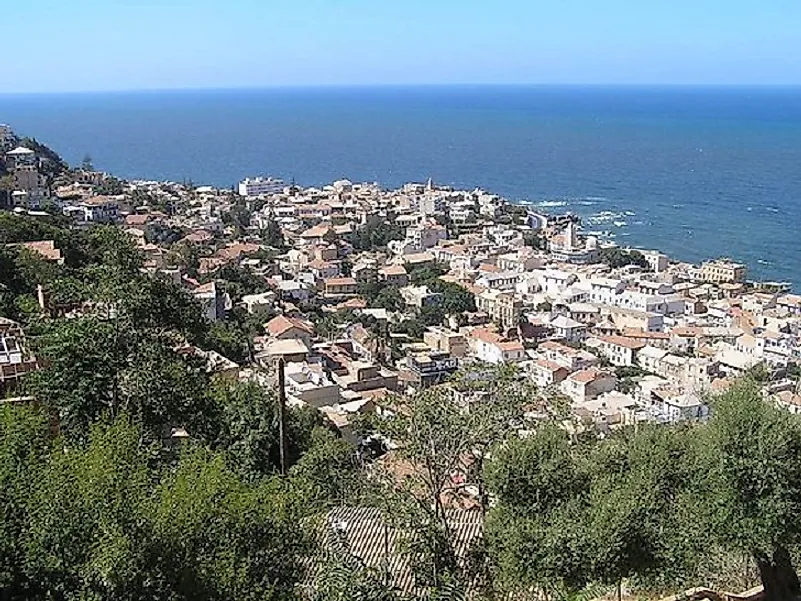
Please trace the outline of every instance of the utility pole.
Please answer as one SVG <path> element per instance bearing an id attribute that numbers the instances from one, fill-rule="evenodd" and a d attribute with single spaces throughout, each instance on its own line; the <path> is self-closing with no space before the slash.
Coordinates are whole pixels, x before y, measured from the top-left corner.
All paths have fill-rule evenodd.
<path id="1" fill-rule="evenodd" d="M 286 475 L 287 469 L 286 463 L 287 459 L 286 430 L 285 417 L 286 399 L 284 370 L 285 372 L 285 361 L 282 355 L 278 360 L 278 404 L 279 440 L 280 471 L 282 475 Z"/>

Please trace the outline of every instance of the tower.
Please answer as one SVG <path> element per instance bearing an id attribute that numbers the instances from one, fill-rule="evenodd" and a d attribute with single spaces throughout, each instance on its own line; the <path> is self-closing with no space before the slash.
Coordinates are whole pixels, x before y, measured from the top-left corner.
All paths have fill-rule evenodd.
<path id="1" fill-rule="evenodd" d="M 565 231 L 565 245 L 567 250 L 572 250 L 576 248 L 577 240 L 576 227 L 575 222 L 571 220 L 568 224 Z"/>

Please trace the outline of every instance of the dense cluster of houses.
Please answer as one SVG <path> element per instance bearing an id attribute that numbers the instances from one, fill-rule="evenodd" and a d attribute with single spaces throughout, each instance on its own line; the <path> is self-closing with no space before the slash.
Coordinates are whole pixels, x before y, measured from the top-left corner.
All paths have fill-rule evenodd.
<path id="1" fill-rule="evenodd" d="M 222 320 L 234 308 L 220 271 L 227 267 L 248 272 L 262 284 L 260 291 L 235 300 L 254 319 L 261 320 L 264 333 L 252 340 L 252 359 L 246 366 L 216 358 L 212 367 L 226 376 L 272 384 L 274 360 L 284 357 L 288 401 L 317 407 L 346 432 L 351 414 L 375 410 L 388 392 L 416 390 L 445 380 L 463 365 L 512 363 L 544 392 L 568 399 L 576 420 L 602 428 L 642 421 L 673 421 L 706 417 L 708 393 L 723 390 L 737 377 L 762 365 L 767 376 L 766 394 L 793 411 L 801 411 L 801 401 L 792 375 L 800 350 L 801 297 L 747 283 L 744 266 L 722 258 L 696 266 L 672 261 L 659 251 L 639 250 L 649 266 L 633 264 L 614 269 L 601 260 L 606 243 L 582 234 L 574 217 L 535 215 L 481 190 L 465 191 L 427 184 L 408 184 L 396 190 L 342 180 L 320 188 L 303 188 L 272 179 L 245 180 L 237 191 L 159 182 L 127 182 L 118 196 L 96 196 L 96 184 L 105 174 L 85 173 L 48 194 L 75 223 L 114 223 L 130 234 L 145 255 L 147 270 L 187 287 L 209 320 Z M 443 306 L 445 296 L 428 284 L 413 281 L 413 273 L 436 267 L 441 281 L 460 287 L 474 298 L 475 310 L 452 313 L 443 310 L 441 322 L 426 325 L 420 338 L 397 332 L 394 325 L 414 319 L 429 307 Z M 5 153 L 21 182 L 37 158 L 15 147 Z M 362 294 L 366 286 L 396 290 L 401 306 L 386 307 Z M 56 260 L 61 258 L 51 241 L 38 241 L 30 248 Z M 335 329 L 320 327 L 320 315 L 338 316 Z M 371 244 L 370 234 L 391 229 L 390 239 Z M 244 207 L 247 222 L 234 224 L 229 215 Z M 195 254 L 198 262 L 191 269 L 177 257 Z M 264 238 L 267 230 L 280 233 L 280 244 Z"/>

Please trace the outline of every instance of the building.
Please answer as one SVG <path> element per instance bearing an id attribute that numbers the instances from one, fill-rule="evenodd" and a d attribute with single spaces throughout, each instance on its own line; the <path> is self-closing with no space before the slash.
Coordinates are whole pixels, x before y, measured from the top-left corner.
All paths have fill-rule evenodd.
<path id="1" fill-rule="evenodd" d="M 257 177 L 255 178 L 247 178 L 241 181 L 238 186 L 238 192 L 240 196 L 257 196 L 271 194 L 281 193 L 285 186 L 284 182 L 279 179 Z"/>
<path id="2" fill-rule="evenodd" d="M 420 286 L 407 286 L 400 289 L 400 293 L 406 305 L 411 307 L 415 307 L 421 309 L 426 306 L 440 304 L 443 299 L 443 294 L 430 291 L 426 285 Z"/>
<path id="3" fill-rule="evenodd" d="M 610 392 L 614 390 L 617 382 L 616 378 L 613 374 L 594 368 L 588 369 L 576 372 L 567 377 L 561 384 L 561 390 L 575 403 L 584 403 L 595 398 L 604 393 Z"/>
<path id="4" fill-rule="evenodd" d="M 646 343 L 640 340 L 618 336 L 605 336 L 598 339 L 600 343 L 598 349 L 613 365 L 620 366 L 631 366 L 635 365 L 637 352 L 645 347 Z"/>
<path id="5" fill-rule="evenodd" d="M 597 262 L 599 257 L 599 251 L 596 237 L 588 237 L 584 243 L 579 242 L 577 231 L 577 227 L 575 222 L 571 220 L 567 225 L 563 233 L 553 237 L 549 242 L 549 249 L 554 260 L 560 262 L 575 264 L 589 264 Z"/>
<path id="6" fill-rule="evenodd" d="M 486 290 L 474 296 L 477 310 L 485 313 L 494 321 L 500 322 L 505 328 L 517 326 L 520 321 L 523 310 L 523 304 L 521 300 L 517 299 L 514 293 L 497 290 Z"/>
<path id="7" fill-rule="evenodd" d="M 378 270 L 378 275 L 380 280 L 391 286 L 400 287 L 408 286 L 409 278 L 407 271 L 403 265 L 394 264 L 392 265 L 388 265 Z"/>
<path id="8" fill-rule="evenodd" d="M 427 328 L 423 335 L 423 341 L 427 346 L 435 351 L 445 352 L 454 357 L 461 358 L 467 354 L 468 348 L 467 341 L 464 336 L 455 331 L 438 326 L 434 326 Z"/>
<path id="9" fill-rule="evenodd" d="M 265 326 L 266 332 L 269 337 L 276 340 L 299 340 L 303 342 L 306 347 L 310 347 L 312 338 L 314 335 L 314 327 L 308 322 L 295 318 L 279 315 L 269 321 Z"/>
<path id="10" fill-rule="evenodd" d="M 326 296 L 333 297 L 349 296 L 357 294 L 358 290 L 358 283 L 353 277 L 341 277 L 339 278 L 332 278 L 324 280 L 324 292 Z"/>
<path id="11" fill-rule="evenodd" d="M 477 328 L 471 333 L 470 344 L 473 352 L 479 360 L 495 364 L 510 362 L 518 362 L 525 359 L 525 349 L 520 341 L 511 341 L 505 340 L 490 330 Z"/>
<path id="12" fill-rule="evenodd" d="M 455 372 L 458 368 L 458 359 L 446 352 L 438 351 L 423 353 L 414 353 L 407 356 L 405 360 L 406 366 L 413 375 L 416 383 L 426 386 L 437 383 L 442 381 Z"/>
<path id="13" fill-rule="evenodd" d="M 224 299 L 218 292 L 215 281 L 211 281 L 192 290 L 191 293 L 195 300 L 201 304 L 202 313 L 209 321 L 216 321 L 222 317 L 224 312 Z"/>
<path id="14" fill-rule="evenodd" d="M 546 359 L 538 359 L 528 364 L 528 370 L 533 380 L 539 387 L 544 388 L 557 385 L 567 378 L 570 372 L 564 367 Z"/>
<path id="15" fill-rule="evenodd" d="M 268 312 L 274 305 L 277 297 L 276 293 L 270 291 L 266 292 L 249 295 L 244 295 L 241 300 L 242 305 L 244 306 L 249 314 L 260 314 Z"/>
<path id="16" fill-rule="evenodd" d="M 663 253 L 653 250 L 639 250 L 648 263 L 650 270 L 657 274 L 665 272 L 669 265 L 669 257 Z"/>
<path id="17" fill-rule="evenodd" d="M 745 281 L 746 273 L 746 266 L 726 259 L 720 259 L 712 261 L 703 262 L 698 273 L 700 280 L 711 283 L 739 283 Z"/>
<path id="18" fill-rule="evenodd" d="M 607 278 L 595 278 L 590 281 L 589 300 L 593 303 L 616 307 L 620 306 L 619 301 L 619 296 L 623 293 L 626 288 L 626 284 L 623 280 Z"/>
<path id="19" fill-rule="evenodd" d="M 655 404 L 661 414 L 670 422 L 675 422 L 689 420 L 701 420 L 705 419 L 709 416 L 710 410 L 708 405 L 699 395 L 692 392 L 679 392 L 675 391 L 670 388 L 658 388 L 652 392 L 652 397 Z"/>
<path id="20" fill-rule="evenodd" d="M 577 343 L 582 341 L 586 336 L 587 326 L 564 315 L 559 315 L 550 322 L 550 326 L 554 336 L 572 343 Z"/>
<path id="21" fill-rule="evenodd" d="M 34 166 L 37 161 L 36 156 L 34 151 L 28 148 L 20 146 L 6 153 L 6 166 L 8 170 L 13 171 L 25 165 Z"/>
<path id="22" fill-rule="evenodd" d="M 539 354 L 548 360 L 566 368 L 571 372 L 583 370 L 598 364 L 600 360 L 595 355 L 584 350 L 575 349 L 566 345 L 551 341 L 540 344 L 537 350 Z"/>
<path id="23" fill-rule="evenodd" d="M 118 202 L 112 198 L 101 196 L 97 196 L 81 202 L 78 206 L 82 211 L 82 217 L 84 221 L 94 223 L 108 223 L 115 222 L 118 218 Z"/>
<path id="24" fill-rule="evenodd" d="M 302 362 L 288 362 L 285 367 L 284 377 L 288 402 L 298 404 L 305 404 L 315 408 L 336 405 L 341 399 L 339 386 L 328 378 L 321 365 Z"/>
<path id="25" fill-rule="evenodd" d="M 23 330 L 20 324 L 6 318 L 0 317 L 0 398 L 8 395 L 17 385 L 22 378 L 29 373 L 38 369 L 38 362 L 27 347 Z"/>

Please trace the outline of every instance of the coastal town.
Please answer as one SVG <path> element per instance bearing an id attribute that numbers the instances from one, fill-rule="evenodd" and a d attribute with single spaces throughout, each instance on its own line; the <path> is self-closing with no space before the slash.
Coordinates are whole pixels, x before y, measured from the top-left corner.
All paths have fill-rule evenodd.
<path id="1" fill-rule="evenodd" d="M 797 364 L 801 355 L 801 296 L 746 281 L 746 266 L 722 258 L 695 265 L 678 262 L 657 250 L 622 248 L 583 234 L 575 216 L 539 214 L 483 190 L 454 190 L 428 181 L 386 191 L 377 184 L 339 180 L 321 188 L 306 188 L 269 178 L 245 178 L 233 190 L 179 183 L 119 180 L 86 165 L 48 187 L 45 158 L 21 144 L 9 126 L 0 126 L 0 141 L 8 174 L 6 209 L 35 220 L 57 209 L 78 228 L 110 223 L 127 232 L 145 258 L 145 269 L 155 277 L 167 278 L 189 290 L 210 322 L 226 322 L 235 311 L 246 315 L 251 328 L 235 358 L 207 350 L 210 368 L 223 377 L 273 383 L 266 375 L 278 356 L 284 359 L 287 402 L 319 409 L 348 437 L 354 415 L 380 411 L 387 395 L 419 390 L 445 381 L 460 368 L 475 364 L 511 364 L 542 393 L 532 410 L 557 398 L 568 401 L 575 427 L 605 430 L 639 422 L 670 422 L 707 417 L 709 395 L 725 390 L 739 375 L 760 372 L 766 400 L 801 413 Z M 37 365 L 22 347 L 19 325 L 7 324 L 2 347 L 3 388 Z M 21 245 L 53 262 L 64 261 L 54 240 L 30 240 Z"/>
<path id="2" fill-rule="evenodd" d="M 176 472 L 189 483 L 210 472 L 204 461 L 218 453 L 236 493 L 264 484 L 240 527 L 239 561 L 258 566 L 242 572 L 242 581 L 259 592 L 263 576 L 305 599 L 353 598 L 412 599 L 453 587 L 478 600 L 479 596 L 481 570 L 470 563 L 473 549 L 490 545 L 483 565 L 513 573 L 509 587 L 534 600 L 550 585 L 579 590 L 599 584 L 637 595 L 635 576 L 657 573 L 675 559 L 641 552 L 636 535 L 663 542 L 666 527 L 698 537 L 700 550 L 687 553 L 687 569 L 656 591 L 715 575 L 716 590 L 749 589 L 760 579 L 752 569 L 708 568 L 707 537 L 676 499 L 679 483 L 696 504 L 701 490 L 717 493 L 695 461 L 726 461 L 735 448 L 773 451 L 769 444 L 746 444 L 792 424 L 776 421 L 801 412 L 801 298 L 783 284 L 748 281 L 747 266 L 723 257 L 689 265 L 652 248 L 627 248 L 586 231 L 575 214 L 549 214 L 480 189 L 459 191 L 430 180 L 390 190 L 344 179 L 317 188 L 265 177 L 246 178 L 229 189 L 178 182 L 125 180 L 95 169 L 90 156 L 73 168 L 47 147 L 0 124 L 0 409 L 27 419 L 44 408 L 55 468 L 50 477 L 39 478 L 48 515 L 60 490 L 61 456 L 77 462 L 105 430 L 111 466 L 134 447 L 144 463 L 163 453 L 159 476 L 169 483 Z M 206 512 L 189 527 L 204 542 L 206 522 L 219 522 L 216 511 L 238 511 L 244 497 L 212 493 L 178 502 L 167 494 L 154 539 L 158 549 L 188 537 L 181 513 Z M 688 441 L 721 414 L 715 402 L 727 396 L 755 400 L 746 413 L 773 425 L 716 431 L 714 452 Z M 175 591 L 195 583 L 184 574 L 205 563 L 208 543 L 168 550 L 147 570 L 177 570 Z M 276 507 L 291 507 L 280 523 L 287 533 L 253 534 L 251 519 Z M 362 586 L 407 596 L 318 595 L 341 588 L 344 568 Z M 226 570 L 234 539 L 225 520 L 215 548 Z M 217 480 L 193 485 L 178 481 L 183 494 L 217 491 Z M 779 450 L 770 460 L 795 474 L 796 457 Z M 527 568 L 531 545 L 554 554 L 554 569 L 545 555 Z M 576 551 L 560 537 L 573 527 L 578 541 L 596 541 Z M 201 461 L 179 453 L 196 442 L 209 448 Z M 703 587 L 687 591 L 685 598 L 728 598 Z M 293 561 L 276 577 L 272 553 L 287 555 Z M 627 546 L 629 568 L 603 545 Z M 613 442 L 626 459 L 611 459 L 599 445 Z M 760 587 L 735 598 L 769 600 Z M 762 474 L 763 459 L 748 455 L 751 472 Z M 564 579 L 576 560 L 583 569 L 573 582 Z M 68 542 L 98 513 L 87 512 Z M 117 496 L 151 494 L 145 485 Z M 133 435 L 118 415 L 132 415 Z M 520 545 L 510 561 L 506 544 Z M 312 536 L 310 548 L 291 546 Z"/>

